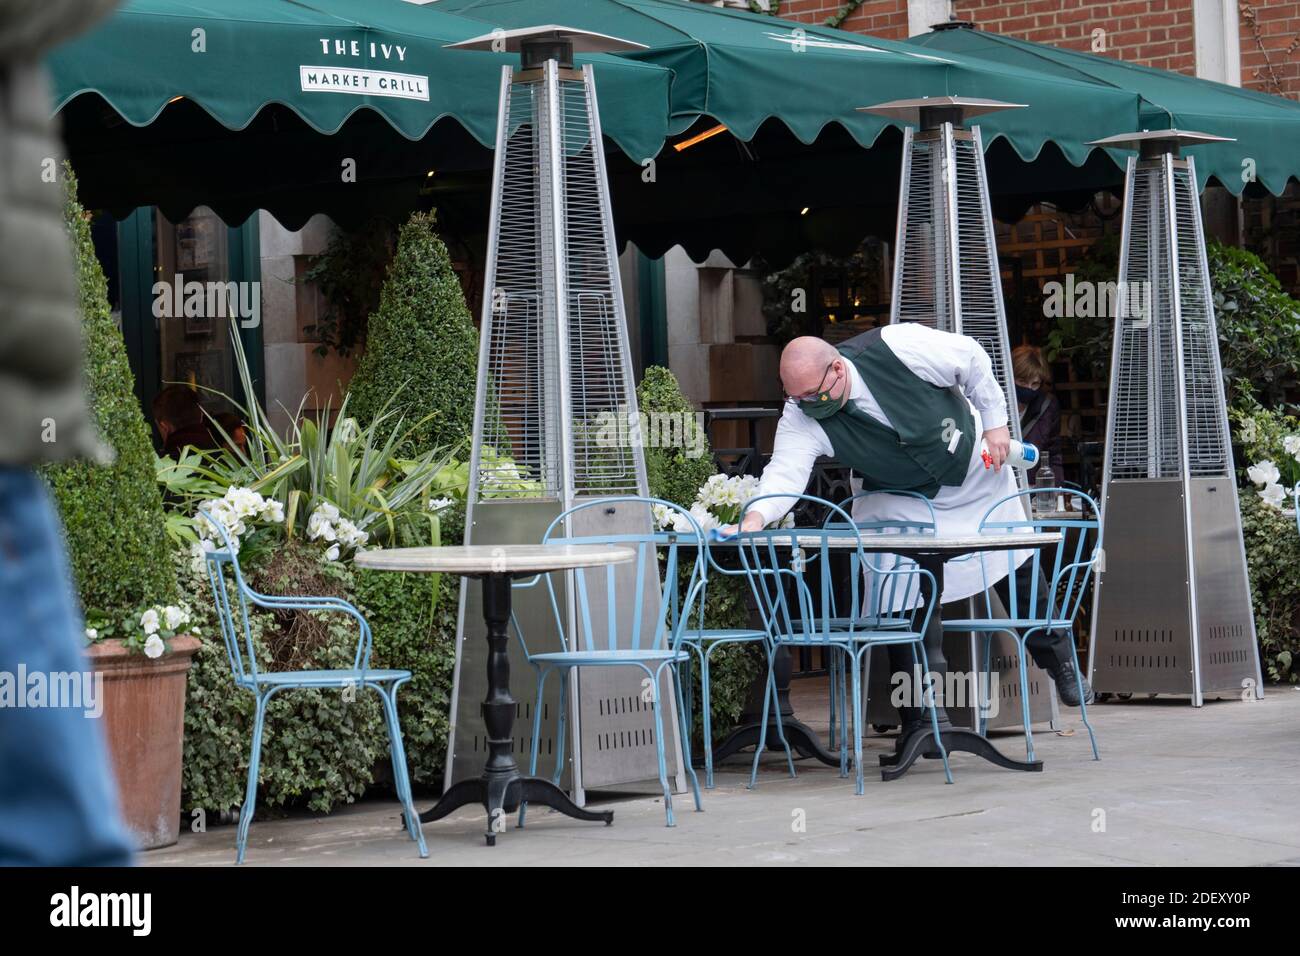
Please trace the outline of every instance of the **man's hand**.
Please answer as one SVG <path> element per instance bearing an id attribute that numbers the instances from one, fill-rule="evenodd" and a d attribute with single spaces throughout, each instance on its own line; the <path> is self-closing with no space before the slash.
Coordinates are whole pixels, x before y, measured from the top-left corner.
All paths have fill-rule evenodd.
<path id="1" fill-rule="evenodd" d="M 1009 453 L 1010 447 L 1010 432 L 1007 426 L 985 430 L 983 438 L 987 446 L 987 450 L 995 472 L 1000 470 Z"/>
<path id="2" fill-rule="evenodd" d="M 734 535 L 738 532 L 752 532 L 762 530 L 764 523 L 763 517 L 757 511 L 751 511 L 746 513 L 739 526 L 733 524 L 724 526 L 719 530 L 722 534 L 729 537 Z"/>

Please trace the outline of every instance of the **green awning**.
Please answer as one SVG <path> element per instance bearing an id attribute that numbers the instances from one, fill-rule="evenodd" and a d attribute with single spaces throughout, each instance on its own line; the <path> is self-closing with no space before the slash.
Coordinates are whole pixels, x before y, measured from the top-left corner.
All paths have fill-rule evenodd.
<path id="1" fill-rule="evenodd" d="M 1256 180 L 1274 194 L 1281 194 L 1291 177 L 1300 178 L 1300 104 L 1288 99 L 1180 74 L 1124 62 L 1111 57 L 1033 43 L 956 24 L 908 40 L 908 44 L 933 53 L 961 55 L 994 64 L 1023 68 L 1050 80 L 1069 80 L 1091 85 L 1099 91 L 1127 90 L 1140 96 L 1139 114 L 1128 129 L 1119 128 L 1127 119 L 1118 115 L 1110 122 L 1114 133 L 1173 128 L 1234 137 L 1236 142 L 1209 144 L 1191 149 L 1202 189 L 1211 176 L 1236 195 L 1241 193 L 1247 182 L 1242 173 L 1253 164 Z M 1117 160 L 1127 154 L 1116 152 Z"/>
<path id="2" fill-rule="evenodd" d="M 446 50 L 443 45 L 484 33 L 480 22 L 394 0 L 129 0 L 98 28 L 55 51 L 49 58 L 58 109 L 85 94 L 98 94 L 127 122 L 139 128 L 153 123 L 179 97 L 191 101 L 229 130 L 245 130 L 263 109 L 276 104 L 293 112 L 314 131 L 333 135 L 359 110 L 371 109 L 408 140 L 421 140 L 440 119 L 452 118 L 485 147 L 494 143 L 502 64 L 517 64 L 517 56 Z M 627 154 L 639 158 L 656 154 L 667 134 L 667 93 L 670 74 L 658 67 L 607 56 L 579 57 L 594 64 L 602 97 L 603 132 Z"/>
<path id="3" fill-rule="evenodd" d="M 855 111 L 857 107 L 898 99 L 937 95 L 962 95 L 1029 104 L 1027 108 L 980 117 L 986 148 L 1004 137 L 1023 161 L 1036 160 L 1047 141 L 1054 143 L 1073 166 L 1083 165 L 1093 149 L 1085 143 L 1115 132 L 1116 117 L 1137 116 L 1139 98 L 1130 91 L 1105 88 L 940 51 L 920 51 L 911 45 L 773 17 L 679 0 L 440 0 L 421 8 L 424 12 L 451 11 L 505 29 L 551 22 L 622 37 L 650 47 L 624 56 L 672 69 L 672 112 L 675 131 L 688 129 L 704 116 L 726 126 L 735 137 L 748 142 L 770 118 L 782 122 L 802 144 L 811 144 L 831 123 L 843 127 L 860 147 L 871 147 L 891 120 Z"/>

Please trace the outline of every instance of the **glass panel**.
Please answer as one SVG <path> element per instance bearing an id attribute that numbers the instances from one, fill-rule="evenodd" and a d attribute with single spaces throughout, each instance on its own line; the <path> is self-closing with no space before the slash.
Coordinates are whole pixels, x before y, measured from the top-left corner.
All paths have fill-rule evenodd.
<path id="1" fill-rule="evenodd" d="M 151 410 L 167 450 L 191 430 L 193 443 L 205 447 L 206 422 L 193 422 L 191 414 L 179 415 L 172 385 L 194 388 L 202 408 L 215 417 L 229 414 L 234 408 L 216 394 L 238 396 L 237 373 L 230 337 L 231 321 L 240 308 L 239 287 L 231 283 L 228 228 L 214 212 L 201 206 L 189 216 L 174 225 L 155 210 L 154 219 L 155 281 L 153 307 L 159 375 L 158 396 Z M 187 420 L 164 421 L 176 415 Z M 171 302 L 159 301 L 170 294 Z"/>

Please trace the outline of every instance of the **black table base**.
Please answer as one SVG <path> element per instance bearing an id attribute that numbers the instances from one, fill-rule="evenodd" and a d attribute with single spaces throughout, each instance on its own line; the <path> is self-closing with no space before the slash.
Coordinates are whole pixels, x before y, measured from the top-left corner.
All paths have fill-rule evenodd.
<path id="1" fill-rule="evenodd" d="M 824 747 L 818 735 L 810 728 L 796 719 L 789 699 L 793 662 L 788 648 L 778 646 L 774 663 L 774 674 L 777 686 L 777 702 L 781 717 L 781 727 L 791 748 L 802 756 L 816 759 L 829 766 L 840 767 L 839 753 L 832 753 Z M 764 673 L 755 683 L 739 727 L 732 731 L 721 743 L 714 747 L 713 758 L 715 765 L 743 749 L 757 747 L 762 731 L 762 698 L 767 689 L 766 678 Z M 782 749 L 775 717 L 769 712 L 766 742 L 768 750 Z"/>
<path id="2" fill-rule="evenodd" d="M 506 572 L 483 575 L 483 603 L 489 649 L 487 665 L 488 691 L 481 708 L 487 735 L 488 756 L 483 774 L 477 779 L 460 781 L 447 790 L 432 808 L 419 815 L 422 822 L 438 820 L 464 805 L 481 804 L 487 812 L 486 844 L 494 847 L 497 834 L 504 831 L 507 814 L 517 811 L 522 803 L 544 805 L 574 819 L 613 824 L 613 811 L 592 812 L 579 807 L 560 789 L 548 780 L 521 774 L 513 754 L 512 733 L 516 704 L 509 691 L 508 625 L 511 605 L 511 575 Z"/>

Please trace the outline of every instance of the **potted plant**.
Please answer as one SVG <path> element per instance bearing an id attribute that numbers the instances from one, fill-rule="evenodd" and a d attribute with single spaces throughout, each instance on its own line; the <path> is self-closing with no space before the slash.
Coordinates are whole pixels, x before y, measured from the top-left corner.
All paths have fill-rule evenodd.
<path id="1" fill-rule="evenodd" d="M 96 611 L 87 612 L 87 653 L 92 671 L 101 679 L 104 723 L 125 821 L 142 850 L 174 844 L 179 836 L 185 695 L 190 660 L 202 645 L 190 625 L 191 609 L 183 605 L 156 606 L 118 618 Z"/>

